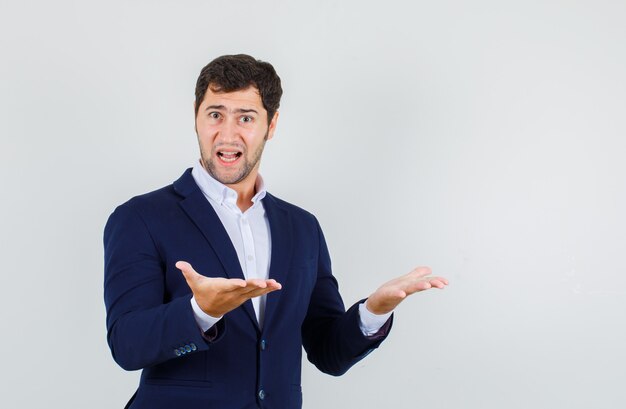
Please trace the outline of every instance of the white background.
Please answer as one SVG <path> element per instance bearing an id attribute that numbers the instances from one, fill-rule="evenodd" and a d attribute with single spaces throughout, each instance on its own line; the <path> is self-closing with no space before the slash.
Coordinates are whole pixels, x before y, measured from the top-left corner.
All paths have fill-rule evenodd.
<path id="1" fill-rule="evenodd" d="M 267 146 L 262 167 L 270 192 L 314 212 L 322 223 L 347 305 L 372 292 L 382 281 L 426 264 L 451 280 L 448 289 L 416 295 L 398 309 L 393 333 L 380 349 L 339 379 L 323 375 L 306 363 L 303 374 L 304 408 L 623 408 L 626 403 L 626 275 L 626 164 L 626 3 L 622 1 L 320 1 L 1 1 L 0 8 L 1 260 L 1 408 L 121 408 L 134 391 L 139 376 L 115 366 L 106 344 L 102 290 L 102 229 L 112 209 L 132 196 L 169 184 L 198 158 L 192 106 L 195 81 L 201 68 L 217 55 L 244 52 L 273 63 L 283 81 L 284 93 L 277 135 Z"/>

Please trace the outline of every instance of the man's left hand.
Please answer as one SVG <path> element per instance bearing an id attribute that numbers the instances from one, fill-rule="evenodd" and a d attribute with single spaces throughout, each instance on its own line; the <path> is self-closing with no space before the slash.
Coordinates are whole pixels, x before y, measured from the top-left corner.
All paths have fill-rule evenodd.
<path id="1" fill-rule="evenodd" d="M 443 289 L 448 284 L 448 280 L 442 277 L 431 276 L 432 270 L 428 267 L 418 267 L 409 273 L 403 276 L 394 279 L 384 284 L 375 291 L 366 301 L 366 308 L 371 312 L 378 315 L 385 314 L 392 311 L 407 297 L 412 294 L 433 288 Z"/>

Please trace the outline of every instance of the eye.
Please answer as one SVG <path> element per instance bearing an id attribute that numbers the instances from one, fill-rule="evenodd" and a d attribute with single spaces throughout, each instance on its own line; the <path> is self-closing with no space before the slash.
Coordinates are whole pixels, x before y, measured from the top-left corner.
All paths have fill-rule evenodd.
<path id="1" fill-rule="evenodd" d="M 253 121 L 253 118 L 250 116 L 242 116 L 240 119 L 241 122 L 244 123 L 249 123 Z"/>
<path id="2" fill-rule="evenodd" d="M 210 118 L 215 119 L 219 119 L 220 117 L 220 113 L 216 112 L 210 112 L 209 115 Z"/>

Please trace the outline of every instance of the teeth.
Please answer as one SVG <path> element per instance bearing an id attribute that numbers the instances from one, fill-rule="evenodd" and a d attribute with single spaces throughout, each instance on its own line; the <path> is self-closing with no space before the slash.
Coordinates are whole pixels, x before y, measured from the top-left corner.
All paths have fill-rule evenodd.
<path id="1" fill-rule="evenodd" d="M 217 154 L 223 162 L 233 162 L 239 158 L 242 154 L 241 152 L 237 151 L 218 151 Z"/>
<path id="2" fill-rule="evenodd" d="M 222 161 L 227 162 L 232 162 L 238 159 L 240 155 L 239 154 L 238 152 L 218 152 L 218 156 L 220 157 Z"/>

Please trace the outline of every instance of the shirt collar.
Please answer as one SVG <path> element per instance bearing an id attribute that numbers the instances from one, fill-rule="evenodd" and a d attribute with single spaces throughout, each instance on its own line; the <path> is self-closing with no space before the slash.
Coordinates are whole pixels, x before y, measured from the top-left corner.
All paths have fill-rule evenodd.
<path id="1" fill-rule="evenodd" d="M 196 183 L 206 197 L 221 205 L 225 205 L 229 207 L 236 206 L 238 195 L 235 190 L 226 186 L 212 177 L 201 164 L 200 160 L 197 160 L 192 170 L 192 175 Z M 264 180 L 259 173 L 255 182 L 255 188 L 256 194 L 252 197 L 253 208 L 266 196 L 266 190 Z"/>

